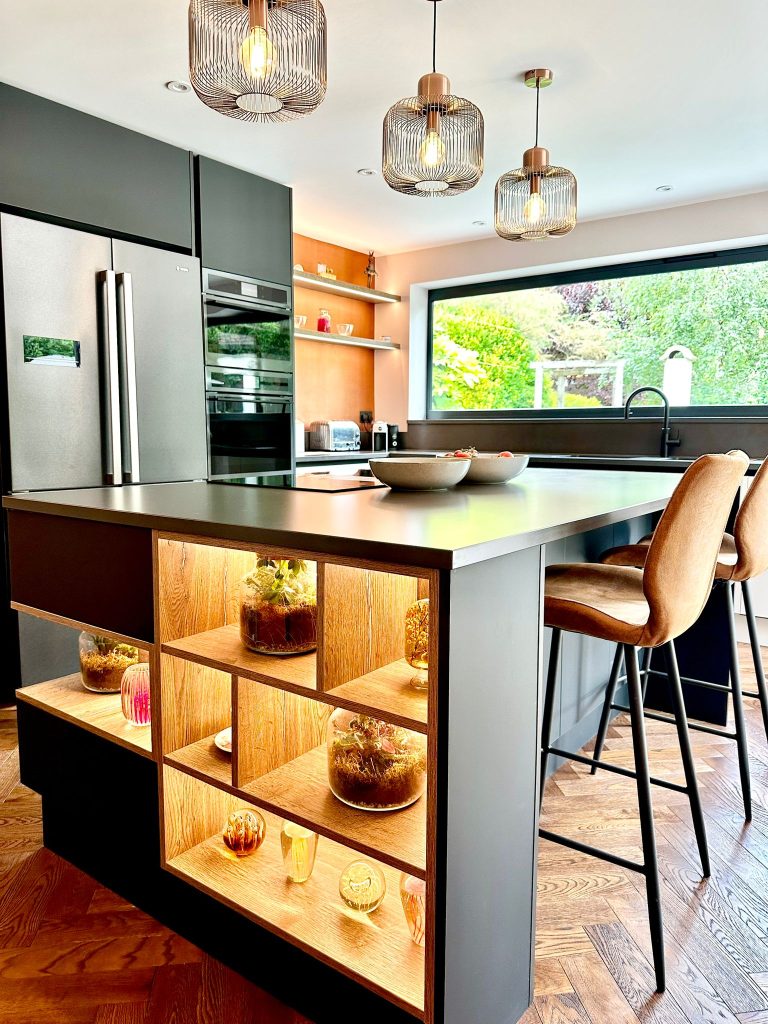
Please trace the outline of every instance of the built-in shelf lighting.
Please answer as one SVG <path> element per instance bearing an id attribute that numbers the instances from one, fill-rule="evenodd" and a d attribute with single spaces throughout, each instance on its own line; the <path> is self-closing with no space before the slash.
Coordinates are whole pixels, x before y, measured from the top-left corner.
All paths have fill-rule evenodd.
<path id="1" fill-rule="evenodd" d="M 293 277 L 294 283 L 307 286 L 314 290 L 324 290 L 337 294 L 348 295 L 365 301 L 394 303 L 401 301 L 399 296 L 390 294 L 374 289 L 369 289 L 322 276 L 300 271 L 295 271 Z"/>

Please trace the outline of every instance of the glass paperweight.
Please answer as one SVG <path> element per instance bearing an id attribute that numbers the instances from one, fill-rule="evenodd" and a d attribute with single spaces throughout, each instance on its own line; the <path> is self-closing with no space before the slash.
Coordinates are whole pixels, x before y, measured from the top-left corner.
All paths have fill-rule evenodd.
<path id="1" fill-rule="evenodd" d="M 405 658 L 409 665 L 418 671 L 412 677 L 410 682 L 413 687 L 420 690 L 426 690 L 428 686 L 429 610 L 429 598 L 424 598 L 413 603 L 406 612 L 405 621 Z"/>
<path id="2" fill-rule="evenodd" d="M 314 867 L 319 835 L 293 822 L 284 821 L 281 831 L 281 849 L 286 872 L 289 880 L 296 883 L 306 882 L 311 876 Z"/>
<path id="3" fill-rule="evenodd" d="M 150 670 L 148 663 L 138 663 L 127 668 L 122 676 L 121 685 L 121 699 L 122 713 L 128 722 L 136 726 L 146 726 L 151 724 Z"/>
<path id="4" fill-rule="evenodd" d="M 282 559 L 266 557 L 258 557 L 256 568 L 243 579 L 241 587 L 240 632 L 242 643 L 251 651 L 276 655 L 294 655 L 314 650 L 317 645 L 317 608 L 316 563 L 295 559 Z"/>
<path id="5" fill-rule="evenodd" d="M 400 895 L 404 913 L 412 939 L 417 945 L 424 945 L 426 924 L 426 885 L 425 881 L 403 872 L 400 881 Z"/>
<path id="6" fill-rule="evenodd" d="M 239 857 L 248 856 L 257 851 L 262 844 L 266 834 L 266 821 L 258 811 L 251 809 L 245 809 L 231 813 L 224 828 L 223 837 L 225 845 Z"/>
<path id="7" fill-rule="evenodd" d="M 346 906 L 353 910 L 368 914 L 376 910 L 383 902 L 386 892 L 386 882 L 384 874 L 379 867 L 366 861 L 357 860 L 352 862 L 345 868 L 340 877 L 339 888 L 340 895 Z"/>
<path id="8" fill-rule="evenodd" d="M 86 689 L 93 692 L 110 693 L 120 693 L 123 674 L 129 666 L 137 664 L 140 659 L 140 652 L 138 648 L 106 636 L 82 632 L 79 637 L 79 655 L 82 683 Z"/>
<path id="9" fill-rule="evenodd" d="M 403 808 L 415 802 L 426 789 L 426 736 L 365 715 L 338 708 L 330 717 L 328 727 L 328 763 L 329 785 L 334 795 L 344 803 L 357 808 L 374 811 L 388 811 Z"/>

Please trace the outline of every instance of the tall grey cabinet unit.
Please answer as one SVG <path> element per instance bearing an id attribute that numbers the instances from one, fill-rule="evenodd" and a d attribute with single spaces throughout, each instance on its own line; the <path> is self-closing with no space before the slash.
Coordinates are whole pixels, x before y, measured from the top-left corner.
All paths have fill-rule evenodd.
<path id="1" fill-rule="evenodd" d="M 203 267 L 290 286 L 292 282 L 292 192 L 288 187 L 205 157 L 198 157 L 196 161 L 200 256 Z"/>
<path id="2" fill-rule="evenodd" d="M 191 251 L 192 247 L 192 192 L 190 155 L 187 151 L 0 82 L 0 205 L 24 212 L 99 229 L 122 236 L 132 236 Z"/>

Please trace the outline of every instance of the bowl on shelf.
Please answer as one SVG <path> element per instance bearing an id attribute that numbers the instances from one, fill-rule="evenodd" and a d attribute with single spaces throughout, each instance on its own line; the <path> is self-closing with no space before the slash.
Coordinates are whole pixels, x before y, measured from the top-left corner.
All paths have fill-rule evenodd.
<path id="1" fill-rule="evenodd" d="M 505 483 L 520 475 L 527 467 L 529 460 L 529 455 L 501 456 L 497 454 L 479 453 L 472 458 L 464 461 L 469 462 L 469 469 L 465 479 L 465 483 Z M 452 458 L 446 461 L 454 461 Z"/>
<path id="2" fill-rule="evenodd" d="M 344 336 L 350 336 L 352 333 L 355 325 L 348 323 L 337 324 L 337 334 Z"/>
<path id="3" fill-rule="evenodd" d="M 295 329 L 299 330 L 304 328 L 307 322 L 307 316 L 303 315 L 294 315 L 294 323 Z"/>
<path id="4" fill-rule="evenodd" d="M 399 457 L 395 459 L 383 459 L 371 460 L 369 464 L 373 475 L 383 483 L 395 490 L 433 490 L 450 488 L 461 482 L 468 472 L 470 459 L 442 459 L 426 457 Z"/>

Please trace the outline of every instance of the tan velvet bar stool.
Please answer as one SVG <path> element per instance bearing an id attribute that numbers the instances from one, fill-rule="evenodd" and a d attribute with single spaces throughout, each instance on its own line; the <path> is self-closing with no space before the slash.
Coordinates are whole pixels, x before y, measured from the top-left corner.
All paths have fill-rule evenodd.
<path id="1" fill-rule="evenodd" d="M 546 625 L 553 629 L 542 719 L 540 794 L 543 798 L 549 755 L 559 756 L 635 779 L 639 802 L 643 861 L 638 863 L 544 829 L 539 829 L 540 837 L 643 874 L 645 878 L 653 956 L 658 992 L 665 989 L 664 941 L 651 791 L 651 784 L 688 793 L 704 874 L 709 874 L 706 835 L 688 734 L 682 691 L 672 641 L 691 626 L 700 615 L 711 590 L 716 560 L 731 507 L 749 460 L 743 452 L 720 455 L 705 455 L 692 464 L 682 477 L 659 521 L 648 549 L 643 569 L 602 564 L 571 564 L 550 566 L 546 571 L 544 613 Z M 551 746 L 551 733 L 558 663 L 563 629 L 621 644 L 626 664 L 635 769 L 630 770 Z M 650 777 L 637 649 L 663 647 L 667 656 L 670 686 L 686 779 L 685 787 Z"/>
<path id="2" fill-rule="evenodd" d="M 768 458 L 757 472 L 736 517 L 733 535 L 725 533 L 722 539 L 715 568 L 715 581 L 725 588 L 729 635 L 730 680 L 726 685 L 684 677 L 683 683 L 723 692 L 732 696 L 734 713 L 734 731 L 697 723 L 689 724 L 692 729 L 735 740 L 737 744 L 745 817 L 751 819 L 751 790 L 747 733 L 742 704 L 743 695 L 760 701 L 764 727 L 768 739 L 768 691 L 748 581 L 768 570 Z M 737 583 L 741 585 L 757 682 L 757 691 L 742 691 L 741 684 L 733 605 L 733 591 Z M 652 538 L 652 534 L 636 544 L 619 546 L 606 552 L 601 559 L 605 564 L 640 567 L 644 565 Z M 599 762 L 612 710 L 622 710 L 621 706 L 613 703 L 616 688 L 621 680 L 621 653 L 618 647 L 596 741 L 594 756 Z M 650 660 L 644 666 L 644 692 L 649 674 L 663 674 L 653 671 Z M 669 716 L 646 711 L 646 716 L 665 721 Z"/>

